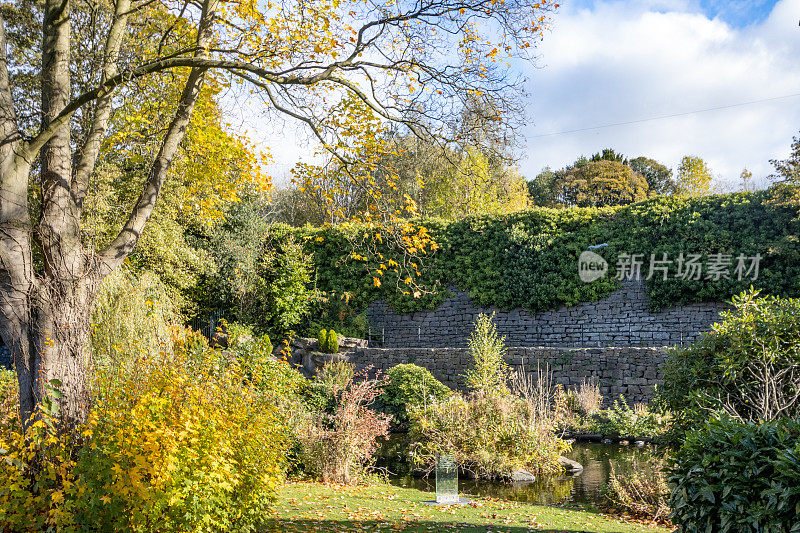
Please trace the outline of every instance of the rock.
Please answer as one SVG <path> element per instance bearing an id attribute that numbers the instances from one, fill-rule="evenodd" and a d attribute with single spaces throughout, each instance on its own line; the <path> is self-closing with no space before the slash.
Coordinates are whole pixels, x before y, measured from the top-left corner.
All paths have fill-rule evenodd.
<path id="1" fill-rule="evenodd" d="M 638 447 L 643 447 L 645 446 L 645 442 L 641 440 L 638 440 L 634 442 L 634 445 Z"/>
<path id="2" fill-rule="evenodd" d="M 602 440 L 603 444 L 612 444 L 614 440 L 607 438 Z"/>
<path id="3" fill-rule="evenodd" d="M 531 473 L 523 468 L 514 469 L 510 474 L 509 477 L 511 481 L 516 483 L 527 482 L 534 482 L 537 478 Z"/>
<path id="4" fill-rule="evenodd" d="M 559 456 L 558 460 L 560 465 L 568 472 L 573 473 L 578 473 L 583 470 L 583 466 L 579 463 L 575 461 L 562 456 Z"/>
<path id="5" fill-rule="evenodd" d="M 627 440 L 620 440 L 619 444 L 623 446 L 627 446 L 631 443 Z"/>

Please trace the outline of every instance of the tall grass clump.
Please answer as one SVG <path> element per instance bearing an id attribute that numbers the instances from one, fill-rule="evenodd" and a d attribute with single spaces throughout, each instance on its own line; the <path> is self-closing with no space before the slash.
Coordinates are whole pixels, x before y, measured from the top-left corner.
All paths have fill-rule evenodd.
<path id="1" fill-rule="evenodd" d="M 609 481 L 604 491 L 603 507 L 613 512 L 623 514 L 637 518 L 662 523 L 668 523 L 671 511 L 670 504 L 670 491 L 667 481 L 664 463 L 664 459 L 659 457 L 650 457 L 645 467 L 626 474 L 618 474 L 612 463 Z"/>

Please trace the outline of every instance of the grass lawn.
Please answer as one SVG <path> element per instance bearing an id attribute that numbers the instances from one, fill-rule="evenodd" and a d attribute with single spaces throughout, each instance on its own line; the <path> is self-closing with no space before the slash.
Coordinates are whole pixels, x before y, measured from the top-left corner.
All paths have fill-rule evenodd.
<path id="1" fill-rule="evenodd" d="M 284 531 L 361 532 L 365 531 L 402 532 L 454 531 L 469 532 L 521 533 L 531 531 L 550 531 L 628 533 L 638 532 L 665 533 L 671 530 L 619 520 L 609 516 L 591 512 L 486 499 L 477 499 L 469 506 L 432 507 L 421 503 L 433 499 L 434 494 L 382 484 L 366 487 L 355 487 L 301 482 L 287 484 L 280 489 L 276 506 L 276 516 L 269 520 L 267 531 Z"/>

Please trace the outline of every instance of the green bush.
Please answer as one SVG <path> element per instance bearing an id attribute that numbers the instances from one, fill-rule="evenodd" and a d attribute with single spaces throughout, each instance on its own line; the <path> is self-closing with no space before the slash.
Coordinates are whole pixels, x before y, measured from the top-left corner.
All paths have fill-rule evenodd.
<path id="1" fill-rule="evenodd" d="M 320 329 L 317 337 L 318 343 L 318 347 L 320 352 L 327 353 L 328 341 L 328 330 L 324 329 Z"/>
<path id="2" fill-rule="evenodd" d="M 443 400 L 454 393 L 449 388 L 438 380 L 425 368 L 412 364 L 403 364 L 392 367 L 387 374 L 389 381 L 380 399 L 383 410 L 393 416 L 392 422 L 395 429 L 408 429 L 409 425 L 408 412 L 412 409 L 426 406 L 430 403 Z"/>
<path id="3" fill-rule="evenodd" d="M 338 337 L 335 331 L 332 329 L 328 331 L 323 328 L 319 330 L 318 337 L 317 336 L 319 351 L 330 354 L 338 353 L 339 349 Z"/>
<path id="4" fill-rule="evenodd" d="M 328 334 L 327 341 L 327 347 L 326 352 L 333 354 L 338 353 L 339 347 L 338 337 L 335 331 L 331 329 Z"/>
<path id="5" fill-rule="evenodd" d="M 668 431 L 671 419 L 671 413 L 662 414 L 642 404 L 637 404 L 633 409 L 628 405 L 623 396 L 614 402 L 613 407 L 597 411 L 587 417 L 586 432 L 590 433 L 601 434 L 608 437 L 625 438 L 653 438 L 658 437 Z"/>
<path id="6" fill-rule="evenodd" d="M 302 390 L 303 401 L 308 409 L 312 411 L 324 411 L 332 414 L 335 406 L 335 400 L 337 392 L 346 389 L 352 382 L 355 375 L 354 365 L 344 361 L 333 361 L 325 364 L 314 379 L 307 380 Z"/>
<path id="7" fill-rule="evenodd" d="M 800 532 L 800 420 L 783 419 L 762 423 L 744 423 L 725 417 L 710 419 L 702 430 L 688 434 L 685 442 L 676 455 L 675 464 L 670 473 L 672 520 L 687 533 L 712 531 L 716 533 L 769 532 Z"/>
<path id="8" fill-rule="evenodd" d="M 714 325 L 711 331 L 689 347 L 672 351 L 665 367 L 665 381 L 658 394 L 659 401 L 680 415 L 679 428 L 683 430 L 701 426 L 713 411 L 724 410 L 734 417 L 748 421 L 769 420 L 781 417 L 800 417 L 800 405 L 794 400 L 800 388 L 800 378 L 796 369 L 800 363 L 800 300 L 769 296 L 760 298 L 758 292 L 750 290 L 732 299 L 733 309 L 721 314 L 722 321 Z"/>

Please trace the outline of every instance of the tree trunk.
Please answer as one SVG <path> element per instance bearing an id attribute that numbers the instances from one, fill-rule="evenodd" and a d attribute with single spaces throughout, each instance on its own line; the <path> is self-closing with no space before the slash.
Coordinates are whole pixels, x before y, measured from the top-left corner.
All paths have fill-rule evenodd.
<path id="1" fill-rule="evenodd" d="M 58 403 L 59 408 L 58 417 L 65 427 L 73 427 L 85 419 L 89 405 L 89 389 L 88 385 L 90 317 L 93 300 L 99 288 L 101 277 L 97 275 L 89 275 L 79 279 L 42 281 L 36 295 L 31 302 L 31 322 L 33 331 L 29 331 L 35 354 L 39 357 L 34 384 L 35 401 L 39 402 L 55 389 L 63 393 Z"/>
<path id="2" fill-rule="evenodd" d="M 70 96 L 69 60 L 70 44 L 69 0 L 45 0 L 42 49 L 42 132 L 36 141 L 24 142 L 19 135 L 6 62 L 6 43 L 2 17 L 0 15 L 0 335 L 10 348 L 18 375 L 21 419 L 26 424 L 37 413 L 36 409 L 49 396 L 58 407 L 58 418 L 64 429 L 72 429 L 85 419 L 89 406 L 89 342 L 91 309 L 102 279 L 124 260 L 135 246 L 151 214 L 175 154 L 187 128 L 204 79 L 205 67 L 194 67 L 190 72 L 171 124 L 167 131 L 142 193 L 117 238 L 103 251 L 95 253 L 82 243 L 80 223 L 82 202 L 108 118 L 106 92 L 102 93 L 91 137 L 85 148 L 94 152 L 79 161 L 77 176 L 73 176 L 69 122 L 63 120 Z M 31 165 L 38 151 L 41 164 L 42 210 L 34 230 L 28 209 L 28 183 Z M 129 3 L 123 0 L 118 5 L 113 31 L 109 38 L 104 77 L 112 75 L 126 21 Z M 205 0 L 198 30 L 196 57 L 205 59 L 211 38 L 211 25 L 217 0 Z M 42 250 L 43 272 L 34 272 L 32 248 L 34 238 Z"/>

